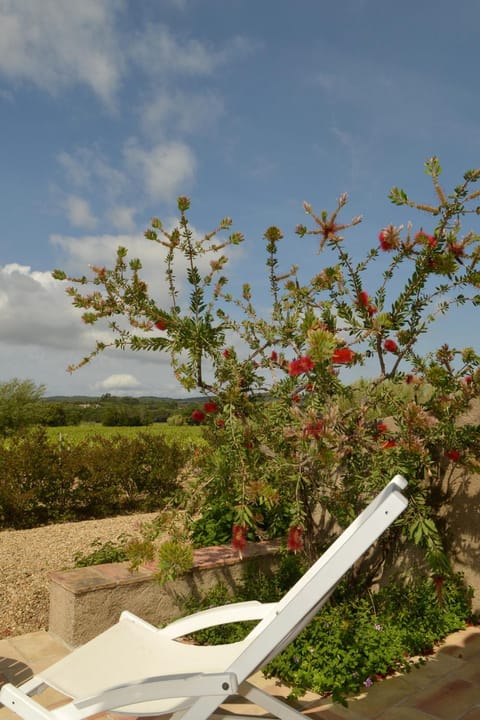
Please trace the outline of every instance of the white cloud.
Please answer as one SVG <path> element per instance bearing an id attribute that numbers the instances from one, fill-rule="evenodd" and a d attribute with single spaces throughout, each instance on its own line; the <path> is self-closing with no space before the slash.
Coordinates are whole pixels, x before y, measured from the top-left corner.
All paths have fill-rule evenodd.
<path id="1" fill-rule="evenodd" d="M 65 0 L 0 0 L 0 73 L 12 80 L 28 81 L 52 93 L 72 84 L 80 83 L 87 86 L 108 105 L 112 105 L 119 85 L 124 63 L 116 38 L 115 22 L 117 13 L 124 5 L 114 0 L 70 2 Z"/>
<path id="2" fill-rule="evenodd" d="M 67 178 L 75 187 L 81 190 L 93 190 L 99 180 L 109 199 L 115 198 L 125 190 L 127 184 L 127 180 L 124 173 L 109 164 L 97 149 L 81 147 L 70 153 L 63 151 L 57 155 L 57 160 L 64 170 Z"/>
<path id="3" fill-rule="evenodd" d="M 176 90 L 171 92 L 163 91 L 156 93 L 154 99 L 147 102 L 141 111 L 141 122 L 144 130 L 150 137 L 159 138 L 164 136 L 167 130 L 173 129 L 177 132 L 190 134 L 200 132 L 211 131 L 217 121 L 225 112 L 224 102 L 218 94 L 212 91 L 207 91 L 202 94 L 193 92 L 189 93 Z"/>
<path id="4" fill-rule="evenodd" d="M 1 302 L 0 325 L 0 341 L 23 346 L 30 345 L 63 348 L 74 347 L 79 348 L 87 346 L 92 332 L 81 324 L 79 311 L 71 306 L 65 296 L 63 285 L 53 279 L 50 273 L 34 271 L 29 267 L 13 263 L 0 268 L 0 292 Z"/>
<path id="5" fill-rule="evenodd" d="M 196 165 L 196 161 L 193 152 L 185 143 L 173 141 L 158 144 L 149 149 L 145 149 L 139 146 L 136 140 L 131 140 L 126 144 L 124 152 L 127 164 L 145 183 L 145 188 L 152 200 L 171 200 L 177 194 L 183 194 L 193 179 Z"/>
<path id="6" fill-rule="evenodd" d="M 108 217 L 113 226 L 120 231 L 132 232 L 135 229 L 136 225 L 134 217 L 137 210 L 133 207 L 121 206 L 119 205 L 112 208 L 108 213 Z"/>
<path id="7" fill-rule="evenodd" d="M 103 380 L 96 383 L 96 386 L 99 390 L 114 391 L 138 388 L 141 384 L 136 377 L 131 374 L 113 374 Z"/>
<path id="8" fill-rule="evenodd" d="M 141 34 L 138 32 L 131 45 L 130 51 L 132 59 L 146 72 L 156 77 L 167 74 L 210 75 L 216 67 L 222 60 L 222 54 L 208 48 L 198 40 L 190 38 L 176 38 L 167 26 L 160 24 L 149 23 Z"/>
<path id="9" fill-rule="evenodd" d="M 65 205 L 69 221 L 72 225 L 81 229 L 93 229 L 97 224 L 97 218 L 92 213 L 88 202 L 82 198 L 76 195 L 69 195 L 65 201 Z"/>

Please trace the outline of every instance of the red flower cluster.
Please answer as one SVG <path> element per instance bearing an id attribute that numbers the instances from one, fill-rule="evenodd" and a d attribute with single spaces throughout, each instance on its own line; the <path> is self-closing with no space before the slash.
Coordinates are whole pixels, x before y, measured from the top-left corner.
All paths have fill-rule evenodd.
<path id="1" fill-rule="evenodd" d="M 388 440 L 382 443 L 382 447 L 385 449 L 388 449 L 396 446 L 396 444 L 397 444 L 395 440 L 391 439 L 392 440 Z"/>
<path id="2" fill-rule="evenodd" d="M 354 360 L 355 354 L 350 348 L 346 347 L 340 347 L 342 348 L 337 348 L 334 352 L 332 356 L 332 364 L 349 364 Z"/>
<path id="3" fill-rule="evenodd" d="M 394 340 L 390 339 L 386 339 L 384 342 L 384 348 L 387 352 L 396 353 L 398 352 L 398 346 L 396 342 Z"/>
<path id="4" fill-rule="evenodd" d="M 391 225 L 380 230 L 378 237 L 380 244 L 380 248 L 384 251 L 390 251 L 395 249 L 399 246 L 400 240 L 399 233 L 398 229 Z"/>
<path id="5" fill-rule="evenodd" d="M 304 356 L 291 361 L 290 360 L 288 367 L 288 372 L 291 377 L 294 377 L 299 375 L 311 371 L 315 367 L 315 363 L 309 356 Z"/>
<path id="6" fill-rule="evenodd" d="M 422 230 L 418 231 L 415 236 L 415 241 L 420 242 L 427 244 L 432 249 L 437 246 L 437 240 L 433 235 L 428 235 Z"/>
<path id="7" fill-rule="evenodd" d="M 200 423 L 204 421 L 206 417 L 205 413 L 202 411 L 198 409 L 197 409 L 192 412 L 191 417 L 193 421 Z"/>
<path id="8" fill-rule="evenodd" d="M 369 316 L 373 316 L 377 311 L 377 307 L 371 304 L 369 296 L 367 292 L 362 290 L 358 295 L 357 306 L 366 309 L 369 315 Z"/>
<path id="9" fill-rule="evenodd" d="M 313 422 L 305 426 L 303 432 L 305 437 L 312 437 L 318 439 L 322 435 L 324 428 L 324 424 L 322 420 L 318 420 L 320 421 Z"/>
<path id="10" fill-rule="evenodd" d="M 383 433 L 387 431 L 387 425 L 384 423 L 378 423 L 377 425 L 377 429 L 378 433 Z"/>
<path id="11" fill-rule="evenodd" d="M 204 404 L 203 408 L 205 412 L 205 413 L 214 414 L 218 411 L 218 407 L 216 403 L 212 401 L 209 401 Z"/>
<path id="12" fill-rule="evenodd" d="M 274 349 L 271 353 L 271 354 L 270 358 L 272 362 L 277 362 L 278 360 L 278 354 Z"/>
<path id="13" fill-rule="evenodd" d="M 445 456 L 452 462 L 457 462 L 461 459 L 461 454 L 459 450 L 457 449 L 452 449 L 450 450 L 445 452 Z"/>
<path id="14" fill-rule="evenodd" d="M 232 545 L 233 549 L 241 552 L 245 548 L 247 541 L 247 527 L 240 525 L 233 525 L 232 532 Z"/>
<path id="15" fill-rule="evenodd" d="M 295 552 L 302 549 L 303 545 L 303 529 L 298 526 L 292 526 L 289 530 L 287 540 L 287 546 L 288 550 Z"/>
<path id="16" fill-rule="evenodd" d="M 155 322 L 155 326 L 158 330 L 163 331 L 167 329 L 167 323 L 165 319 L 161 318 Z"/>

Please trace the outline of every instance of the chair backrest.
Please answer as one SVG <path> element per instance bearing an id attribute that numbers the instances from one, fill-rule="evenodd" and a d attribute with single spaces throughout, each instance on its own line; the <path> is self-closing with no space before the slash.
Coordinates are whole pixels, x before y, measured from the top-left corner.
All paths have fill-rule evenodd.
<path id="1" fill-rule="evenodd" d="M 245 647 L 229 669 L 235 672 L 240 680 L 245 679 L 264 664 L 277 655 L 299 634 L 327 600 L 340 580 L 356 561 L 394 521 L 405 509 L 408 502 L 401 492 L 407 485 L 406 480 L 398 474 L 335 541 L 273 608 L 271 612 L 249 633 Z"/>

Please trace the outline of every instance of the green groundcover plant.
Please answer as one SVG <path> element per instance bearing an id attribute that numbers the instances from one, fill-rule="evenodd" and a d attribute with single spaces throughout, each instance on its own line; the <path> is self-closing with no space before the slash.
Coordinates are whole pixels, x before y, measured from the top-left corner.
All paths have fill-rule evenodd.
<path id="1" fill-rule="evenodd" d="M 480 394 L 480 357 L 473 347 L 458 349 L 445 345 L 423 354 L 420 343 L 440 316 L 463 305 L 477 306 L 480 302 L 479 236 L 464 224 L 478 217 L 480 190 L 474 190 L 480 170 L 468 171 L 449 195 L 440 184 L 441 166 L 434 156 L 424 166 L 432 181 L 432 201 L 415 203 L 403 189 L 393 188 L 390 201 L 424 217 L 414 225 L 381 227 L 371 249 L 359 261 L 344 236 L 362 219 L 342 220 L 348 196 L 342 194 L 333 213 L 316 213 L 310 204 L 303 203 L 308 223 L 297 225 L 295 241 L 303 258 L 308 248 L 316 255 L 313 276 L 307 279 L 301 267 L 280 268 L 283 233 L 274 225 L 265 231 L 266 273 L 271 296 L 271 309 L 259 315 L 250 285 L 245 282 L 238 296 L 230 292 L 226 273 L 229 255 L 244 239 L 227 216 L 213 231 L 199 237 L 189 224 L 189 198 L 178 198 L 179 223 L 169 230 L 155 217 L 144 237 L 157 246 L 166 271 L 163 289 L 170 293 L 170 305 L 159 304 L 143 278 L 140 259 L 127 259 L 128 249 L 119 246 L 114 267 L 92 267 L 92 276 L 73 278 L 58 269 L 53 276 L 64 282 L 75 306 L 82 308 L 84 323 L 107 322 L 112 334 L 111 343 L 101 342 L 75 368 L 83 365 L 109 347 L 169 354 L 177 379 L 185 389 L 203 393 L 206 401 L 192 412 L 193 421 L 203 426 L 211 448 L 197 462 L 198 492 L 191 492 L 196 511 L 202 496 L 200 537 L 212 539 L 215 517 L 228 514 L 233 545 L 241 552 L 249 535 L 259 538 L 286 531 L 290 549 L 303 549 L 311 561 L 335 523 L 344 527 L 391 476 L 400 471 L 408 478 L 409 507 L 383 545 L 391 555 L 396 540 L 411 540 L 423 549 L 433 574 L 443 577 L 450 572 L 441 509 L 467 475 L 478 469 L 480 438 L 477 424 L 458 421 Z M 352 384 L 345 379 L 347 369 L 365 367 L 368 378 Z M 180 284 L 175 275 L 185 268 Z"/>
<path id="2" fill-rule="evenodd" d="M 321 610 L 294 642 L 264 668 L 264 674 L 280 679 L 291 688 L 290 698 L 298 698 L 308 690 L 324 695 L 332 695 L 332 700 L 346 704 L 347 698 L 370 687 L 373 683 L 397 672 L 409 672 L 412 668 L 425 662 L 424 656 L 431 654 L 435 646 L 448 634 L 465 626 L 465 622 L 470 619 L 470 594 L 466 593 L 462 575 L 452 575 L 444 584 L 439 598 L 435 583 L 431 578 L 419 577 L 408 580 L 397 578 L 375 593 L 364 587 L 353 593 L 348 583 L 342 583 L 335 592 L 329 604 Z M 236 590 L 234 601 L 259 599 L 265 602 L 273 602 L 279 599 L 301 573 L 302 565 L 297 556 L 291 554 L 284 557 L 275 575 L 266 575 L 253 564 L 247 566 L 243 580 Z M 254 623 L 235 623 L 197 632 L 193 638 L 196 642 L 214 644 L 238 641 L 253 627 Z M 219 583 L 199 602 L 189 597 L 182 600 L 187 613 L 233 601 L 227 587 Z"/>

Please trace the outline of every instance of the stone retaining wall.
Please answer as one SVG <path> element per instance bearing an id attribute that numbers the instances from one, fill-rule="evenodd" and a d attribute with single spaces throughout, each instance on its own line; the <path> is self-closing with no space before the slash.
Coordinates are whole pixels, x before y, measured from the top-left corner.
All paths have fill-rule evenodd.
<path id="1" fill-rule="evenodd" d="M 229 547 L 223 546 L 204 548 L 194 552 L 194 564 L 191 572 L 174 581 L 161 585 L 156 578 L 154 563 L 149 563 L 132 572 L 128 563 L 113 563 L 50 573 L 50 599 L 49 632 L 60 638 L 71 648 L 81 645 L 116 623 L 122 611 L 126 609 L 154 625 L 166 624 L 181 614 L 181 598 L 185 596 L 201 597 L 218 582 L 222 582 L 233 591 L 242 576 L 244 562 L 253 559 L 267 572 L 274 572 L 278 564 L 278 544 L 273 542 L 263 542 L 247 545 L 242 558 Z"/>

